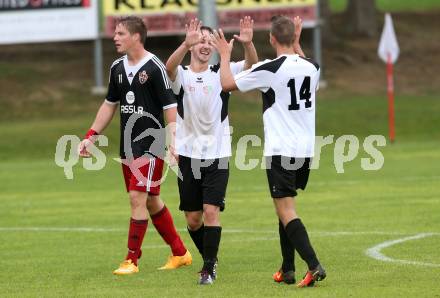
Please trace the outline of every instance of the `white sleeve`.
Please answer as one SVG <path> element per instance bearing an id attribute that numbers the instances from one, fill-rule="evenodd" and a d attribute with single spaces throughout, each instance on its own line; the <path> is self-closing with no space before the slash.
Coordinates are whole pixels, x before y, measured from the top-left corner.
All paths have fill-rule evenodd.
<path id="1" fill-rule="evenodd" d="M 239 73 L 243 71 L 244 69 L 245 62 L 243 59 L 242 61 L 236 62 L 232 62 L 230 63 L 230 67 L 231 71 L 234 76 Z"/>
<path id="2" fill-rule="evenodd" d="M 318 70 L 315 75 L 315 78 L 314 79 L 316 83 L 315 87 L 315 91 L 318 91 L 319 90 L 320 74 L 320 70 Z"/>
<path id="3" fill-rule="evenodd" d="M 257 69 L 260 65 L 265 63 L 270 60 L 266 60 L 268 61 L 261 62 L 253 65 L 250 69 L 243 71 L 238 74 L 234 76 L 235 82 L 237 86 L 240 91 L 245 92 L 255 89 L 258 89 L 265 93 L 270 87 L 269 85 L 272 79 L 273 73 L 266 70 L 259 70 Z"/>
<path id="4" fill-rule="evenodd" d="M 183 68 L 180 64 L 177 68 L 177 72 L 175 80 L 173 81 L 172 82 L 170 78 L 171 88 L 174 94 L 178 95 L 180 91 L 182 85 L 183 79 Z"/>

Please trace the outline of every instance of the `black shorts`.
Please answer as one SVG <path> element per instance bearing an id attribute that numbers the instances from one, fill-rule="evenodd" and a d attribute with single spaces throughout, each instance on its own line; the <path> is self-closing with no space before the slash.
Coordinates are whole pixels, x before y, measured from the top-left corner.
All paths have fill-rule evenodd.
<path id="1" fill-rule="evenodd" d="M 296 158 L 276 155 L 278 156 L 270 156 L 266 157 L 266 170 L 271 196 L 272 198 L 295 197 L 297 194 L 296 190 L 299 188 L 305 190 L 308 180 L 310 169 L 311 158 Z"/>
<path id="2" fill-rule="evenodd" d="M 220 207 L 220 211 L 223 211 L 225 207 L 225 197 L 229 174 L 229 158 L 225 158 L 206 160 L 195 159 L 183 156 L 179 156 L 179 168 L 180 174 L 183 179 L 178 178 L 178 183 L 180 198 L 180 204 L 179 209 L 185 211 L 198 211 L 203 210 L 203 204 L 208 204 Z"/>

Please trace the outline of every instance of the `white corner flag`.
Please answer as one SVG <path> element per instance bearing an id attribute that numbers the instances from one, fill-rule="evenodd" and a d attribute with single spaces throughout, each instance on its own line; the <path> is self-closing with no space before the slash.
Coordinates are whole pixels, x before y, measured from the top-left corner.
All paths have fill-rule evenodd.
<path id="1" fill-rule="evenodd" d="M 385 22 L 384 26 L 379 45 L 378 52 L 379 57 L 386 63 L 390 62 L 394 64 L 398 58 L 400 50 L 398 45 L 397 40 L 395 33 L 391 16 L 388 12 L 385 16 Z M 391 61 L 387 60 L 391 57 Z"/>
<path id="2" fill-rule="evenodd" d="M 385 22 L 379 45 L 378 50 L 378 54 L 381 59 L 387 64 L 387 82 L 388 84 L 387 89 L 389 105 L 389 133 L 390 141 L 394 143 L 395 135 L 394 112 L 394 89 L 393 68 L 393 64 L 397 61 L 400 51 L 394 29 L 393 24 L 391 17 L 388 12 L 385 16 Z"/>

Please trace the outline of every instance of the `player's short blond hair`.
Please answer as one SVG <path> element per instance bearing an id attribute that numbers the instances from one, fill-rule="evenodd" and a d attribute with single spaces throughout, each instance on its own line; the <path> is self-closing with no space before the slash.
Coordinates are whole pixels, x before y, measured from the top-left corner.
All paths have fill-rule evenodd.
<path id="1" fill-rule="evenodd" d="M 295 39 L 295 26 L 293 22 L 290 18 L 281 15 L 277 15 L 272 17 L 271 20 L 272 23 L 270 32 L 280 44 L 287 46 L 291 46 L 293 43 Z"/>

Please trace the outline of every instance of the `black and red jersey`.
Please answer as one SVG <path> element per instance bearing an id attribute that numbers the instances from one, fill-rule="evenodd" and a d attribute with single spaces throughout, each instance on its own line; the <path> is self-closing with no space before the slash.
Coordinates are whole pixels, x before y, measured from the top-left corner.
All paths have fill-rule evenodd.
<path id="1" fill-rule="evenodd" d="M 147 153 L 159 157 L 163 157 L 165 146 L 165 136 L 163 110 L 177 106 L 176 99 L 171 89 L 163 63 L 153 53 L 147 53 L 145 57 L 136 65 L 129 65 L 127 56 L 124 56 L 114 61 L 111 67 L 108 90 L 106 101 L 111 104 L 120 104 L 120 120 L 121 124 L 120 145 L 120 154 L 122 158 L 129 157 L 139 157 Z M 131 145 L 131 153 L 128 152 Z"/>

